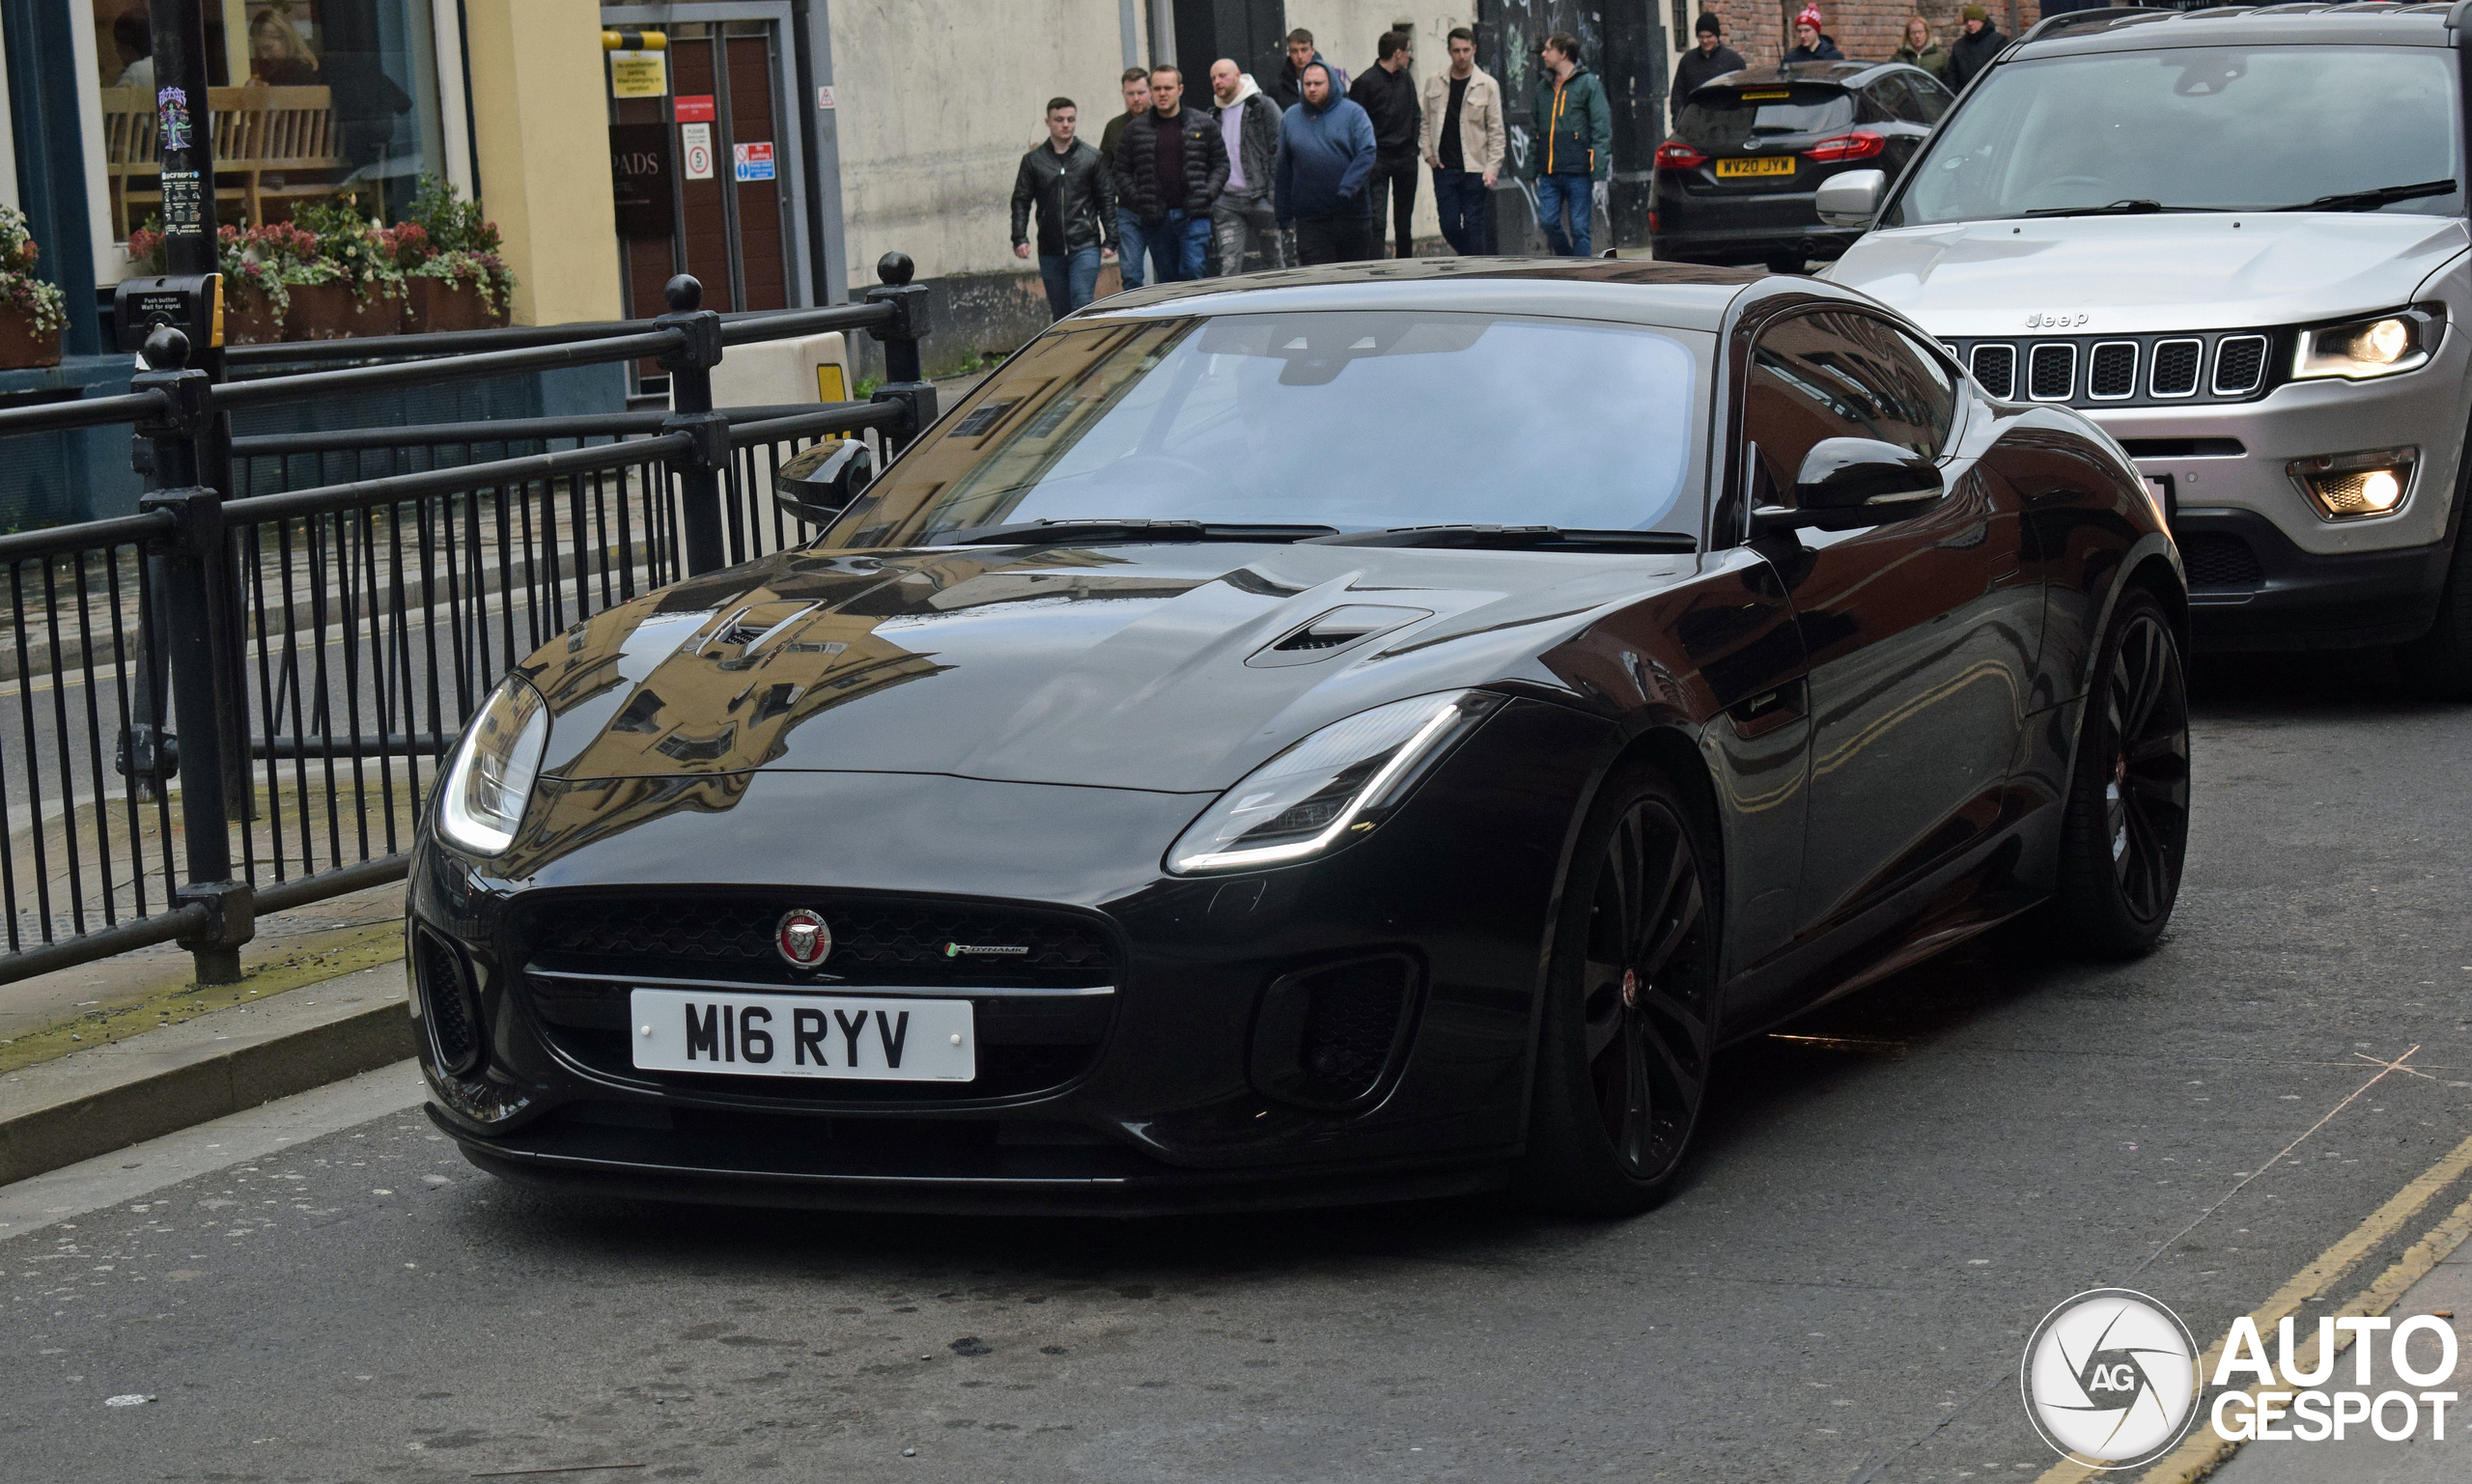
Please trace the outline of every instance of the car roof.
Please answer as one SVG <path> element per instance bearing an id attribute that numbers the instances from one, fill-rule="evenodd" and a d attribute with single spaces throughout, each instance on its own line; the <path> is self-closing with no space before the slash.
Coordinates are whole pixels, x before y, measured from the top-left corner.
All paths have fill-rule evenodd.
<path id="1" fill-rule="evenodd" d="M 1864 295 L 1807 278 L 1738 268 L 1637 260 L 1468 257 L 1362 262 L 1152 286 L 1117 294 L 1085 308 L 1074 317 L 1378 310 L 1443 310 L 1593 319 L 1716 332 L 1734 300 L 1766 282 L 1869 303 Z"/>
<path id="2" fill-rule="evenodd" d="M 1774 86 L 1780 83 L 1835 84 L 1850 90 L 1867 85 L 1879 74 L 1894 70 L 1917 70 L 1910 63 L 1844 60 L 1787 64 L 1765 68 L 1747 68 L 1710 78 L 1693 90 L 1694 94 L 1711 88 Z"/>
<path id="3" fill-rule="evenodd" d="M 2457 35 L 2447 22 L 2453 4 L 2308 3 L 2257 6 L 2224 6 L 2189 11 L 2117 8 L 2063 14 L 2038 24 L 2003 58 L 2003 62 L 2095 52 L 2210 45 L 2300 44 L 2452 45 Z"/>

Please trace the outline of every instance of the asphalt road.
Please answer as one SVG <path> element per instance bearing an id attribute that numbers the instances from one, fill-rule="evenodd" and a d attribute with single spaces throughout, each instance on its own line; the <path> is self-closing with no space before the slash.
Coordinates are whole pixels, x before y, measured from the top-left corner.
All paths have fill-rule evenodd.
<path id="1" fill-rule="evenodd" d="M 2008 934 L 1901 976 L 1728 1056 L 1696 1168 L 1663 1208 L 1626 1222 L 1536 1221 L 1495 1200 L 1236 1219 L 1108 1222 L 860 1218 L 540 1200 L 475 1173 L 413 1112 L 390 1114 L 0 1243 L 0 1475 L 10 1479 L 433 1480 L 596 1465 L 573 1479 L 1350 1479 L 2035 1480 L 2055 1462 L 2018 1405 L 2017 1358 L 2035 1322 L 2078 1290 L 2125 1282 L 2173 1304 L 2205 1343 L 2472 1133 L 2472 929 L 2460 862 L 2472 834 L 2459 760 L 2472 755 L 2472 711 L 2401 699 L 2368 664 L 2208 663 L 2198 729 L 2197 842 L 2176 929 L 2157 954 L 2126 967 L 2069 965 Z"/>

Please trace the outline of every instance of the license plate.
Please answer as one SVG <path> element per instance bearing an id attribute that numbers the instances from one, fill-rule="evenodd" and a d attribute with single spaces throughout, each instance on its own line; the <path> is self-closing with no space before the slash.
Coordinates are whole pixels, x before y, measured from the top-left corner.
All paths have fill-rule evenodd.
<path id="1" fill-rule="evenodd" d="M 1797 166 L 1792 156 L 1770 156 L 1772 157 L 1720 159 L 1715 164 L 1715 175 L 1721 179 L 1792 176 Z"/>
<path id="2" fill-rule="evenodd" d="M 641 1070 L 747 1076 L 887 1080 L 969 1081 L 976 1076 L 973 1006 L 966 999 L 926 999 L 722 993 L 639 988 L 631 993 L 632 1065 Z"/>

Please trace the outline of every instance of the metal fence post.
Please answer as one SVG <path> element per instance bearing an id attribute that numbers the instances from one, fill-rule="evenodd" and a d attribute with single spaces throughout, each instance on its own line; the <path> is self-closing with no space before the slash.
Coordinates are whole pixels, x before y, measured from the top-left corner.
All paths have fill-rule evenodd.
<path id="1" fill-rule="evenodd" d="M 150 544 L 163 574 L 164 643 L 170 663 L 173 698 L 180 733 L 185 737 L 182 795 L 186 882 L 175 894 L 182 904 L 206 908 L 203 930 L 179 941 L 192 952 L 199 984 L 222 985 L 240 981 L 239 948 L 254 936 L 253 897 L 248 883 L 232 880 L 225 735 L 239 698 L 225 694 L 215 639 L 227 595 L 223 579 L 230 561 L 219 492 L 199 486 L 200 446 L 213 426 L 207 371 L 186 369 L 189 342 L 179 330 L 167 327 L 151 336 L 145 347 L 149 370 L 132 377 L 132 392 L 159 391 L 168 404 L 161 417 L 139 425 L 138 434 L 151 440 L 155 489 L 140 498 L 140 511 L 169 511 L 180 522 L 175 530 Z"/>
<path id="2" fill-rule="evenodd" d="M 718 313 L 699 309 L 703 287 L 693 276 L 681 273 L 667 282 L 663 294 L 673 312 L 655 319 L 656 326 L 683 330 L 681 345 L 660 356 L 660 364 L 670 373 L 672 412 L 662 425 L 663 434 L 686 432 L 695 440 L 690 448 L 670 458 L 668 468 L 679 480 L 687 573 L 692 576 L 726 566 L 722 535 L 720 480 L 731 460 L 727 418 L 713 409 L 710 371 L 723 358 Z"/>
<path id="3" fill-rule="evenodd" d="M 938 412 L 936 387 L 924 377 L 919 344 L 931 330 L 932 319 L 928 288 L 912 282 L 915 266 L 907 255 L 896 251 L 885 253 L 877 265 L 880 284 L 866 293 L 867 302 L 892 305 L 897 315 L 890 324 L 870 327 L 870 335 L 883 345 L 887 377 L 870 400 L 905 403 L 911 413 L 903 428 L 882 430 L 887 457 L 897 453 L 934 422 Z"/>

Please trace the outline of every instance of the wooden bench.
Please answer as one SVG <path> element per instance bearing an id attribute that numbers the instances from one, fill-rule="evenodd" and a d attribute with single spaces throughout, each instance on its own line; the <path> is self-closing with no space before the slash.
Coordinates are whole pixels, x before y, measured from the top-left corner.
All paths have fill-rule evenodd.
<path id="1" fill-rule="evenodd" d="M 331 89 L 324 86 L 250 86 L 209 89 L 217 200 L 241 203 L 249 225 L 264 224 L 266 201 L 327 196 L 337 187 L 324 178 L 345 164 L 336 153 Z M 154 99 L 146 88 L 100 89 L 107 176 L 112 192 L 116 238 L 126 241 L 137 207 L 160 204 L 159 156 Z"/>

